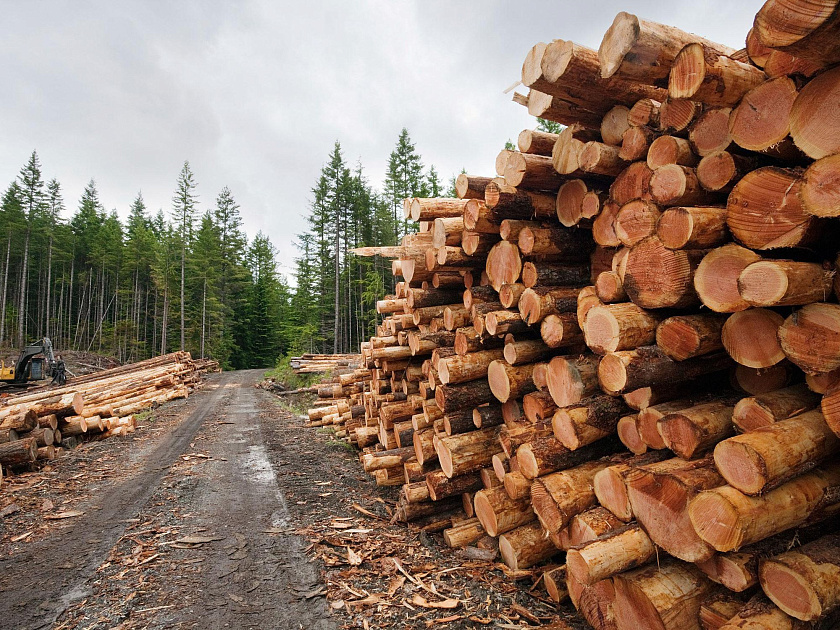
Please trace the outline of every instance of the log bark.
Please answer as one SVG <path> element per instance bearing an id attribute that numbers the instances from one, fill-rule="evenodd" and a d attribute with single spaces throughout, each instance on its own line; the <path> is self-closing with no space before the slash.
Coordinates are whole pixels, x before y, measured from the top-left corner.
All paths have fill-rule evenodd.
<path id="1" fill-rule="evenodd" d="M 493 393 L 486 381 L 479 380 L 455 385 L 442 385 L 435 388 L 435 400 L 443 413 L 465 408 L 472 408 L 494 401 Z"/>
<path id="2" fill-rule="evenodd" d="M 538 228 L 527 226 L 520 231 L 518 239 L 518 246 L 523 255 L 541 255 L 556 256 L 562 259 L 571 261 L 588 260 L 593 248 L 590 240 L 581 236 L 587 233 L 576 230 L 559 226 L 554 226 Z"/>
<path id="3" fill-rule="evenodd" d="M 553 434 L 534 438 L 520 446 L 516 452 L 516 456 L 520 471 L 526 478 L 532 480 L 550 473 L 568 469 L 598 458 L 615 453 L 619 449 L 615 440 L 605 440 L 577 450 L 572 450 L 564 446 Z"/>
<path id="4" fill-rule="evenodd" d="M 583 286 L 588 282 L 590 275 L 589 264 L 571 264 L 549 263 L 529 261 L 523 264 L 522 275 L 522 282 L 525 288 L 544 287 L 556 287 L 560 286 L 571 287 Z"/>
<path id="5" fill-rule="evenodd" d="M 473 421 L 476 428 L 486 428 L 498 426 L 504 424 L 501 404 L 492 404 L 476 407 L 473 411 Z"/>
<path id="6" fill-rule="evenodd" d="M 668 77 L 672 63 L 679 52 L 685 45 L 694 42 L 701 42 L 726 54 L 732 50 L 676 28 L 640 19 L 632 14 L 620 12 L 615 19 L 603 38 L 598 53 L 603 78 L 617 75 L 626 79 L 633 79 L 651 85 L 664 82 Z"/>
<path id="7" fill-rule="evenodd" d="M 555 171 L 550 157 L 517 152 L 512 152 L 508 156 L 504 174 L 505 181 L 508 185 L 542 191 L 556 191 L 563 182 L 559 173 Z"/>
<path id="8" fill-rule="evenodd" d="M 570 548 L 584 545 L 625 526 L 625 524 L 608 510 L 598 505 L 572 518 L 568 527 L 568 539 Z"/>
<path id="9" fill-rule="evenodd" d="M 573 451 L 615 433 L 618 422 L 629 410 L 622 399 L 612 396 L 602 395 L 585 399 L 578 403 L 559 409 L 555 414 L 552 421 L 552 427 L 555 435 L 565 447 Z"/>
<path id="10" fill-rule="evenodd" d="M 689 517 L 687 507 L 700 492 L 724 485 L 724 480 L 715 469 L 712 457 L 688 462 L 677 458 L 636 468 L 629 473 L 626 479 L 628 494 L 636 519 L 656 544 L 672 555 L 687 562 L 696 562 L 708 559 L 714 554 L 714 548 L 697 535 Z"/>
<path id="11" fill-rule="evenodd" d="M 593 486 L 593 478 L 599 471 L 616 462 L 604 459 L 583 464 L 567 470 L 553 473 L 535 480 L 531 490 L 531 503 L 534 512 L 545 530 L 552 534 L 557 534 L 568 525 L 572 517 L 594 506 L 596 502 Z"/>
<path id="12" fill-rule="evenodd" d="M 479 540 L 486 535 L 486 534 L 480 522 L 477 518 L 471 518 L 464 521 L 462 521 L 443 531 L 443 538 L 445 543 L 451 548 L 463 548 L 471 545 Z"/>
<path id="13" fill-rule="evenodd" d="M 459 496 L 465 492 L 472 492 L 483 488 L 480 473 L 472 473 L 464 474 L 453 477 L 447 477 L 443 470 L 430 472 L 426 476 L 426 483 L 428 494 L 432 501 L 436 501 L 450 497 Z"/>
<path id="14" fill-rule="evenodd" d="M 752 598 L 736 615 L 720 628 L 720 630 L 812 630 L 815 625 L 797 620 L 787 615 L 765 597 L 761 595 Z"/>
<path id="15" fill-rule="evenodd" d="M 816 469 L 800 476 L 759 497 L 751 497 L 730 486 L 723 486 L 700 494 L 689 504 L 688 513 L 695 530 L 701 538 L 720 552 L 728 552 L 764 539 L 807 522 L 816 522 L 837 513 L 840 496 L 836 490 L 840 482 L 840 465 L 834 463 Z"/>
<path id="16" fill-rule="evenodd" d="M 522 318 L 518 310 L 507 309 L 503 310 L 493 311 L 485 315 L 485 326 L 487 333 L 493 336 L 512 334 L 520 334 L 528 332 L 530 330 L 527 323 Z"/>
<path id="17" fill-rule="evenodd" d="M 551 348 L 545 344 L 542 340 L 527 340 L 507 344 L 504 349 L 504 359 L 511 365 L 518 365 L 537 362 L 550 357 L 553 353 Z"/>
<path id="18" fill-rule="evenodd" d="M 467 200 L 463 199 L 441 198 L 415 198 L 411 200 L 409 218 L 414 221 L 431 221 L 437 218 L 452 217 L 457 217 L 462 216 Z"/>
<path id="19" fill-rule="evenodd" d="M 560 603 L 566 600 L 569 595 L 566 586 L 566 572 L 565 565 L 550 569 L 543 573 L 542 577 L 547 592 L 551 600 L 556 603 Z"/>
<path id="20" fill-rule="evenodd" d="M 840 450 L 840 439 L 830 429 L 819 411 L 814 410 L 723 441 L 715 447 L 714 457 L 718 470 L 731 486 L 748 495 L 761 494 L 778 486 L 796 476 L 812 469 Z"/>
<path id="21" fill-rule="evenodd" d="M 4 443 L 0 443 L 0 463 L 5 467 L 13 466 L 35 461 L 37 457 L 37 442 L 35 438 L 25 437 L 26 438 Z"/>

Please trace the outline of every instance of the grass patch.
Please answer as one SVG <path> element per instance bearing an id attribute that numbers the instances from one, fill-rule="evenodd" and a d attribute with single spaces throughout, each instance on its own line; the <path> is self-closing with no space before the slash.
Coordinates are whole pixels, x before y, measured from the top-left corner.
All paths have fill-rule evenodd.
<path id="1" fill-rule="evenodd" d="M 326 442 L 326 446 L 333 448 L 339 448 L 351 452 L 355 452 L 356 450 L 354 446 L 348 442 L 341 440 L 331 439 Z"/>

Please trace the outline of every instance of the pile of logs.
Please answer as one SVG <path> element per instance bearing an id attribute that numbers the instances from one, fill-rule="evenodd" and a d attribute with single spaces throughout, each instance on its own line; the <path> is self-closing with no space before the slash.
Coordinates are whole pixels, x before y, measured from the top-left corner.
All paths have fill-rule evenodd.
<path id="1" fill-rule="evenodd" d="M 337 370 L 350 368 L 354 369 L 361 366 L 361 359 L 359 355 L 355 354 L 304 354 L 298 357 L 291 357 L 290 362 L 291 366 L 296 374 L 315 374 L 332 373 Z"/>
<path id="2" fill-rule="evenodd" d="M 102 439 L 134 432 L 136 424 L 134 414 L 166 401 L 184 397 L 200 383 L 202 373 L 218 370 L 218 363 L 211 360 L 193 361 L 188 352 L 178 352 L 74 378 L 64 387 L 43 387 L 0 399 L 0 463 L 5 470 L 31 466 L 37 460 L 53 460 L 65 449 L 73 448 L 86 439 Z"/>
<path id="3" fill-rule="evenodd" d="M 364 365 L 330 387 L 340 403 L 310 410 L 312 424 L 341 424 L 341 434 L 361 448 L 361 463 L 380 485 L 402 485 L 395 517 L 441 529 L 450 546 L 496 545 L 507 566 L 516 571 L 549 562 L 541 577 L 552 599 L 569 600 L 595 629 L 830 628 L 840 608 L 840 314 L 836 281 L 840 203 L 840 37 L 840 7 L 836 1 L 768 0 L 740 51 L 620 12 L 596 51 L 562 39 L 534 46 L 523 64 L 522 82 L 531 92 L 514 98 L 535 115 L 566 125 L 560 134 L 523 130 L 518 150 L 499 153 L 495 177 L 459 176 L 456 199 L 406 199 L 404 213 L 420 227 L 397 247 L 366 248 L 355 253 L 391 257 L 397 291 L 376 304 L 384 318 L 376 336 L 361 345 Z"/>

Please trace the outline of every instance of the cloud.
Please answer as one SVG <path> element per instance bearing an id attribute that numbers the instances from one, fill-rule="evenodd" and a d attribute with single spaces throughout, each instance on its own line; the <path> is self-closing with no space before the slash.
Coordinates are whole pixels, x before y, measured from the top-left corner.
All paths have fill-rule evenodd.
<path id="1" fill-rule="evenodd" d="M 169 209 L 180 165 L 188 158 L 197 177 L 202 208 L 210 208 L 222 186 L 229 186 L 240 205 L 249 236 L 262 229 L 277 246 L 283 271 L 291 271 L 295 254 L 293 236 L 304 229 L 311 187 L 337 139 L 350 163 L 360 160 L 371 183 L 379 184 L 401 127 L 407 127 L 426 165 L 434 164 L 445 180 L 463 168 L 477 174 L 492 174 L 495 153 L 534 121 L 502 91 L 518 79 L 522 61 L 533 43 L 564 37 L 595 48 L 619 9 L 680 27 L 739 48 L 761 2 L 660 3 L 647 0 L 572 2 L 433 1 L 395 2 L 385 0 L 281 2 L 267 0 L 150 2 L 130 1 L 9 3 L 4 9 L 4 45 L 0 53 L 0 121 L 5 149 L 0 156 L 0 185 L 13 179 L 33 148 L 38 149 L 46 175 L 61 180 L 70 210 L 74 210 L 85 183 L 95 177 L 105 206 L 126 216 L 130 202 L 141 188 L 151 210 Z"/>

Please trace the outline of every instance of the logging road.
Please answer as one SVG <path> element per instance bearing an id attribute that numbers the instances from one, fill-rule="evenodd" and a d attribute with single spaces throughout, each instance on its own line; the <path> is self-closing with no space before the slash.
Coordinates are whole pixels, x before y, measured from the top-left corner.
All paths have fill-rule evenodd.
<path id="1" fill-rule="evenodd" d="M 334 628 L 319 587 L 317 569 L 305 558 L 306 541 L 293 533 L 290 514 L 276 473 L 278 449 L 266 446 L 279 411 L 275 397 L 253 386 L 264 374 L 255 370 L 212 375 L 205 386 L 187 400 L 165 405 L 128 440 L 112 439 L 82 447 L 57 463 L 55 468 L 77 473 L 74 462 L 88 472 L 106 462 L 84 487 L 86 494 L 69 508 L 83 513 L 79 517 L 40 524 L 39 534 L 15 544 L 4 543 L 0 563 L 0 627 L 27 628 Z"/>

